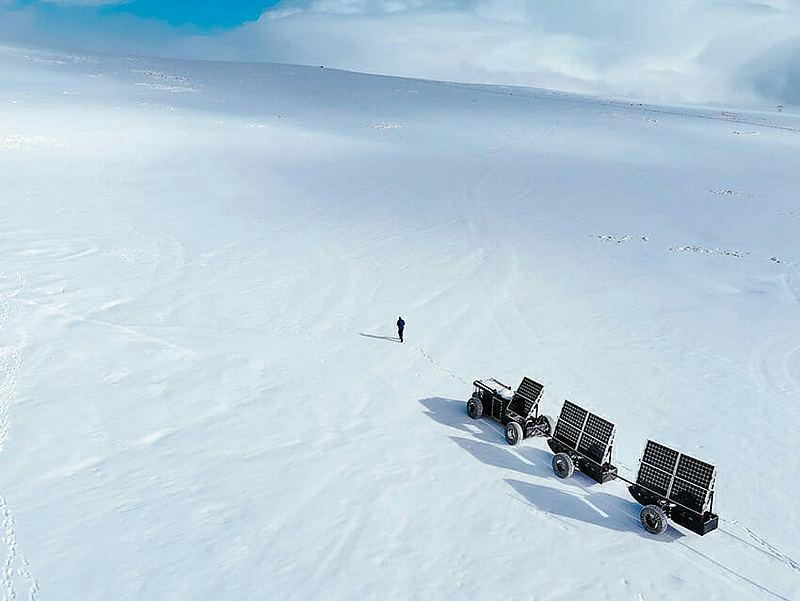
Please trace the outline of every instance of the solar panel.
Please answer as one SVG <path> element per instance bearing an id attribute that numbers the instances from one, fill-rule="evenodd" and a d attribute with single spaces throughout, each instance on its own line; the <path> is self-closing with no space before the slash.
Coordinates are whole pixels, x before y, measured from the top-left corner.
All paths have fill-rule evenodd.
<path id="1" fill-rule="evenodd" d="M 673 483 L 672 488 L 669 495 L 669 499 L 687 507 L 698 513 L 704 512 L 704 507 L 708 491 L 701 487 L 695 486 L 684 481 L 676 478 Z"/>
<path id="2" fill-rule="evenodd" d="M 671 474 L 664 472 L 645 463 L 641 463 L 636 483 L 644 486 L 665 497 L 668 495 L 671 481 Z"/>
<path id="3" fill-rule="evenodd" d="M 559 419 L 552 437 L 565 443 L 572 448 L 577 448 L 578 442 L 580 435 L 580 429 L 574 427 Z"/>
<path id="4" fill-rule="evenodd" d="M 671 474 L 674 472 L 675 464 L 677 460 L 679 453 L 674 450 L 649 440 L 647 440 L 642 462 L 646 463 Z"/>
<path id="5" fill-rule="evenodd" d="M 704 513 L 713 489 L 716 467 L 654 442 L 648 440 L 640 464 L 636 483 L 657 493 L 698 513 Z"/>
<path id="6" fill-rule="evenodd" d="M 614 424 L 592 413 L 591 412 L 588 416 L 585 429 L 585 433 L 595 439 L 604 443 L 609 441 L 613 434 L 614 430 Z"/>
<path id="7" fill-rule="evenodd" d="M 676 477 L 703 488 L 708 488 L 711 483 L 714 476 L 714 466 L 685 455 L 681 455 L 677 466 Z"/>
<path id="8" fill-rule="evenodd" d="M 565 400 L 561 413 L 559 417 L 559 421 L 563 420 L 574 427 L 582 430 L 587 416 L 588 412 L 584 409 L 567 400 Z"/>
<path id="9" fill-rule="evenodd" d="M 523 417 L 529 415 L 540 398 L 543 391 L 543 385 L 524 376 L 522 381 L 513 398 L 509 406 L 510 409 Z"/>
<path id="10" fill-rule="evenodd" d="M 543 385 L 524 376 L 521 383 L 516 393 L 535 403 L 540 399 L 543 391 Z"/>
<path id="11" fill-rule="evenodd" d="M 612 442 L 615 428 L 614 424 L 582 408 L 567 400 L 565 401 L 554 432 L 553 437 L 598 463 L 603 463 Z"/>

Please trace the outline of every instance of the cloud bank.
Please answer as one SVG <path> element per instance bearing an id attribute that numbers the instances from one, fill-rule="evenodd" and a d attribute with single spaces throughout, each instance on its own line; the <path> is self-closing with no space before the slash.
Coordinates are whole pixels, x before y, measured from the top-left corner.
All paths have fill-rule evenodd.
<path id="1" fill-rule="evenodd" d="M 800 105 L 800 6 L 788 1 L 757 2 L 693 0 L 652 3 L 630 0 L 611 0 L 601 3 L 591 0 L 528 1 L 512 0 L 285 0 L 253 22 L 213 39 L 186 39 L 185 52 L 193 55 L 323 65 L 368 72 L 447 80 L 523 85 L 662 102 L 728 104 L 770 102 Z"/>
<path id="2" fill-rule="evenodd" d="M 171 28 L 155 22 L 150 28 L 134 27 L 139 36 L 109 38 L 98 19 L 93 30 L 110 50 L 203 59 L 264 61 L 322 65 L 357 71 L 433 79 L 542 87 L 605 96 L 633 98 L 656 102 L 729 105 L 748 104 L 800 104 L 800 5 L 791 0 L 748 1 L 738 0 L 664 0 L 658 4 L 631 0 L 543 0 L 284 0 L 263 13 L 259 19 L 222 32 L 208 33 Z"/>

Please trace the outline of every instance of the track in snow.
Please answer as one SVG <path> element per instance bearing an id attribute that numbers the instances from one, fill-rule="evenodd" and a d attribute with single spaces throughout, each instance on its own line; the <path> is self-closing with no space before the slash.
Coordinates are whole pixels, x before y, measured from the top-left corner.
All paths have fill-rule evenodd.
<path id="1" fill-rule="evenodd" d="M 6 275 L 5 279 L 13 279 L 12 291 L 6 294 L 0 293 L 0 379 L 0 452 L 5 447 L 11 430 L 10 405 L 15 395 L 17 387 L 17 379 L 23 360 L 23 352 L 29 341 L 23 336 L 14 342 L 15 337 L 8 334 L 6 326 L 13 312 L 20 304 L 19 298 L 25 288 L 25 279 L 18 273 L 10 278 Z M 27 585 L 30 601 L 35 601 L 39 588 L 36 580 L 31 573 L 26 558 L 19 553 L 16 536 L 14 515 L 4 496 L 0 494 L 0 537 L 7 550 L 3 566 L 2 578 L 0 584 L 4 601 L 11 601 L 17 597 L 16 588 L 17 581 L 20 576 Z M 7 345 L 9 337 L 12 343 Z"/>

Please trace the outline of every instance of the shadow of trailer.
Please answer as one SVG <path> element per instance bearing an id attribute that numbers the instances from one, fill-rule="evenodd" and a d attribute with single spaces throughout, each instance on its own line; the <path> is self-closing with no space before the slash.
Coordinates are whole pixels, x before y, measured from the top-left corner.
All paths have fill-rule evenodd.
<path id="1" fill-rule="evenodd" d="M 474 381 L 472 395 L 466 405 L 467 413 L 472 420 L 486 416 L 504 426 L 506 442 L 513 446 L 532 436 L 550 436 L 553 431 L 553 419 L 549 416 L 539 414 L 539 405 L 543 392 L 543 385 L 524 376 L 516 391 L 494 378 Z"/>

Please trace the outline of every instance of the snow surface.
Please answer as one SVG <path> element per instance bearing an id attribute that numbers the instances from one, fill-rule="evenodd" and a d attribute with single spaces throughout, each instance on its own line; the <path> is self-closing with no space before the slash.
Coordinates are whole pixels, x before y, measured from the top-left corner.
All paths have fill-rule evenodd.
<path id="1" fill-rule="evenodd" d="M 3 599 L 614 599 L 800 599 L 800 524 L 793 513 L 800 491 L 800 270 L 798 189 L 800 118 L 796 113 L 646 105 L 537 90 L 399 79 L 296 66 L 181 62 L 117 56 L 76 56 L 0 47 L 0 508 Z M 702 538 L 673 525 L 663 537 L 648 536 L 637 521 L 640 508 L 619 480 L 600 486 L 581 474 L 562 482 L 551 473 L 551 453 L 542 438 L 511 449 L 497 424 L 465 415 L 472 380 L 487 374 L 515 386 L 524 375 L 545 383 L 543 410 L 556 416 L 565 397 L 617 423 L 615 462 L 631 478 L 648 437 L 716 465 L 719 529 Z M 395 341 L 397 315 L 407 319 L 406 343 Z"/>

